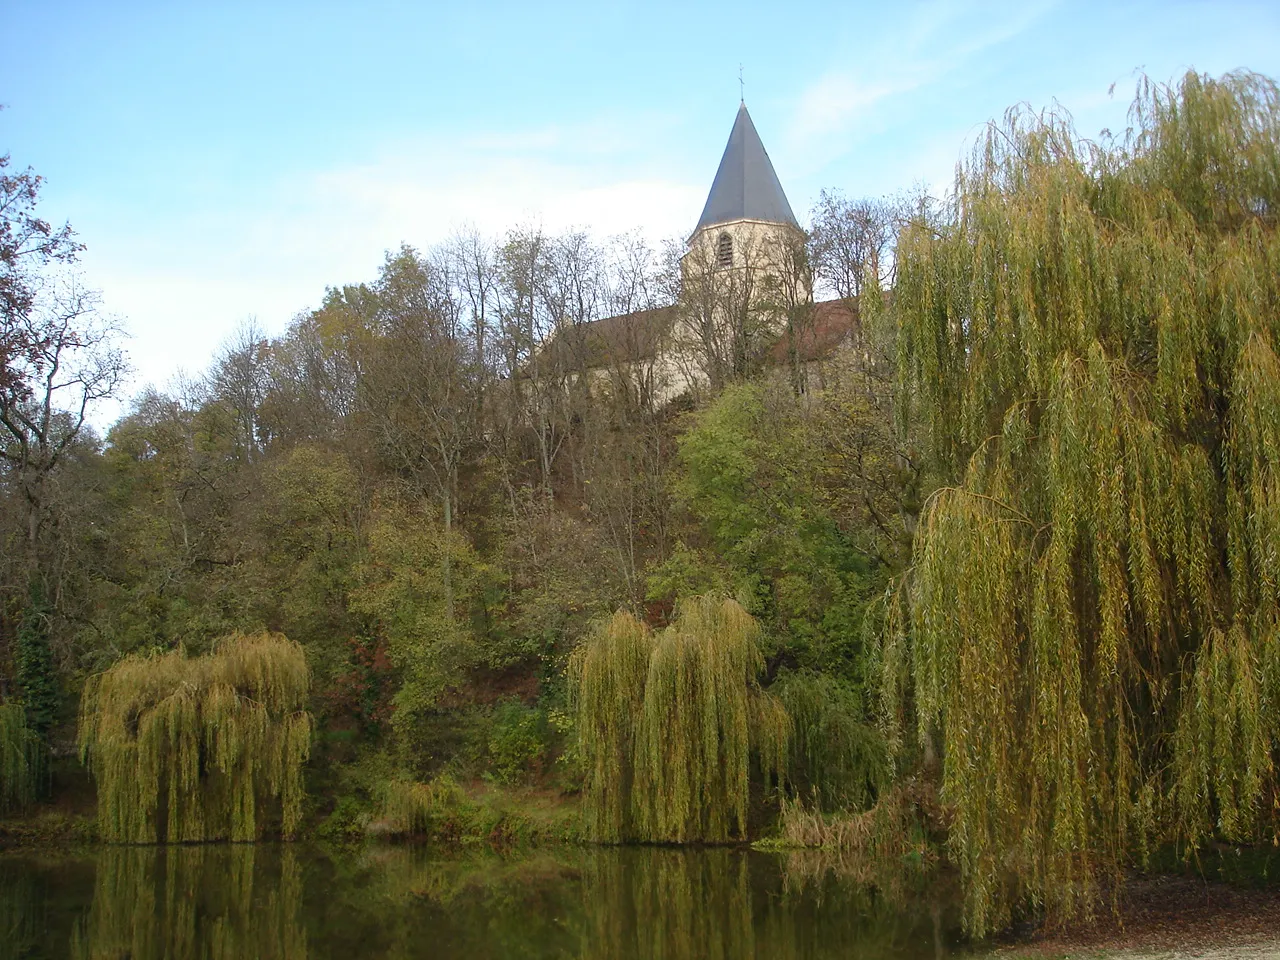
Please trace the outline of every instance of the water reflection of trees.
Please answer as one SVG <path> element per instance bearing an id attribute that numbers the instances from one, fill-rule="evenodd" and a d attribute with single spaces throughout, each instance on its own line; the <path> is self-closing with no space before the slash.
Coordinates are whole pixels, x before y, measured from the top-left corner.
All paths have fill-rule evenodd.
<path id="1" fill-rule="evenodd" d="M 93 903 L 86 920 L 72 930 L 72 955 L 81 960 L 158 960 L 162 958 L 214 960 L 251 957 L 273 960 L 303 960 L 307 955 L 307 939 L 302 917 L 302 883 L 297 861 L 291 848 L 234 845 L 104 848 L 98 855 Z"/>
<path id="2" fill-rule="evenodd" d="M 685 849 L 651 848 L 559 848 L 512 856 L 475 852 L 443 857 L 431 849 L 374 848 L 349 859 L 337 859 L 318 872 L 342 879 L 333 885 L 344 892 L 312 931 L 313 955 L 359 957 L 567 958 L 623 960 L 706 960 L 866 958 L 934 959 L 945 955 L 945 942 L 955 926 L 952 894 L 939 892 L 927 877 L 885 891 L 873 883 L 856 882 L 836 864 L 800 854 L 788 859 L 738 848 Z"/>
<path id="3" fill-rule="evenodd" d="M 738 848 L 561 848 L 508 856 L 477 852 L 444 856 L 430 849 L 374 848 L 311 870 L 339 879 L 332 885 L 343 892 L 321 917 L 312 915 L 313 957 L 464 957 L 468 960 L 547 957 L 622 960 L 702 960 L 880 958 L 931 960 L 944 955 L 947 935 L 955 926 L 950 894 L 942 896 L 917 869 L 918 882 L 883 889 L 875 883 L 856 882 L 839 864 L 803 854 L 785 858 Z"/>
<path id="4" fill-rule="evenodd" d="M 11 863 L 0 871 L 0 959 L 68 954 L 81 960 L 213 960 L 254 956 L 274 960 L 360 960 L 415 957 L 517 960 L 549 957 L 616 960 L 889 958 L 931 960 L 943 955 L 944 934 L 954 929 L 954 910 L 937 907 L 955 900 L 924 881 L 897 887 L 854 881 L 830 858 L 800 853 L 787 858 L 742 849 L 606 848 L 560 847 L 516 854 L 401 847 L 321 848 L 305 845 L 210 845 L 102 848 L 93 858 Z"/>
<path id="5" fill-rule="evenodd" d="M 658 849 L 588 851 L 584 868 L 581 958 L 607 957 L 646 960 L 769 958 L 931 958 L 945 956 L 946 911 L 925 885 L 911 898 L 886 897 L 876 886 L 852 882 L 833 871 L 805 864 L 810 870 L 802 880 L 779 869 L 783 865 L 775 856 L 735 849 L 684 850 Z"/>
<path id="6" fill-rule="evenodd" d="M 2 870 L 0 874 L 0 960 L 9 960 L 33 955 L 42 930 L 42 916 L 44 912 L 40 888 L 35 873 L 23 870 Z"/>

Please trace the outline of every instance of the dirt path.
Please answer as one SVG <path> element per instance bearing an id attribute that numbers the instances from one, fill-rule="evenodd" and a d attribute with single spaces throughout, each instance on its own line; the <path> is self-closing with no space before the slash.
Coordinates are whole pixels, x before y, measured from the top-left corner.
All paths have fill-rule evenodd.
<path id="1" fill-rule="evenodd" d="M 1117 915 L 1104 915 L 1094 924 L 1044 931 L 998 947 L 992 957 L 1103 958 L 1107 960 L 1235 960 L 1280 960 L 1280 893 L 1275 889 L 1244 889 L 1182 877 L 1161 877 L 1130 882 Z"/>

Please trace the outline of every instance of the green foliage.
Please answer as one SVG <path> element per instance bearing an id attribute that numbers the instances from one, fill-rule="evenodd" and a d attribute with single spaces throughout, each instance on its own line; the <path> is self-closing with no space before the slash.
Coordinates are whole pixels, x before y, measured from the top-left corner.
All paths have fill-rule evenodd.
<path id="1" fill-rule="evenodd" d="M 490 759 L 494 773 L 503 783 L 513 783 L 540 771 L 547 753 L 547 727 L 545 715 L 538 709 L 526 706 L 517 701 L 505 700 L 495 708 L 488 743 Z"/>
<path id="2" fill-rule="evenodd" d="M 307 935 L 303 912 L 303 872 L 291 846 L 242 845 L 105 848 L 98 851 L 92 907 L 73 929 L 69 955 L 80 960 L 114 960 L 118 958 L 200 957 L 215 960 L 254 957 L 264 960 L 303 960 L 307 955 Z"/>
<path id="3" fill-rule="evenodd" d="M 693 549 L 681 540 L 674 547 L 664 562 L 654 567 L 649 573 L 647 597 L 651 602 L 672 601 L 676 598 L 707 593 L 727 593 L 727 574 L 722 561 L 709 551 Z"/>
<path id="4" fill-rule="evenodd" d="M 399 500 L 389 500 L 377 504 L 365 559 L 356 571 L 357 585 L 350 596 L 351 609 L 372 618 L 387 643 L 390 659 L 402 673 L 392 724 L 406 734 L 425 711 L 432 709 L 446 690 L 464 680 L 467 671 L 488 659 L 472 628 L 469 617 L 485 569 L 462 535 L 442 532 L 429 512 Z M 451 569 L 450 588 L 446 590 L 442 571 L 447 560 Z"/>
<path id="5" fill-rule="evenodd" d="M 384 820 L 390 832 L 394 834 L 433 833 L 439 830 L 443 819 L 453 816 L 467 801 L 466 794 L 455 780 L 447 774 L 441 774 L 429 783 L 420 783 L 398 779 L 389 781 L 384 787 L 381 807 Z"/>
<path id="6" fill-rule="evenodd" d="M 0 703 L 0 811 L 19 810 L 33 803 L 42 787 L 47 754 L 38 736 L 28 724 L 27 713 L 20 703 Z"/>
<path id="7" fill-rule="evenodd" d="M 903 368 L 939 462 L 955 479 L 926 505 L 917 534 L 915 560 L 889 628 L 883 664 L 893 725 L 912 702 L 925 751 L 941 736 L 943 799 L 954 811 L 949 847 L 965 878 L 967 925 L 979 935 L 1004 923 L 1018 901 L 1066 916 L 1092 907 L 1102 871 L 1116 873 L 1155 840 L 1274 837 L 1277 830 L 1275 752 L 1280 743 L 1276 632 L 1280 609 L 1274 548 L 1280 541 L 1280 244 L 1280 96 L 1271 80 L 1243 73 L 1214 80 L 1191 73 L 1174 89 L 1142 83 L 1124 142 L 1081 143 L 1064 117 L 1014 112 L 988 135 L 959 173 L 949 215 L 906 231 L 899 244 L 896 300 Z"/>
<path id="8" fill-rule="evenodd" d="M 465 789 L 446 772 L 425 783 L 393 778 L 382 787 L 380 804 L 381 818 L 370 827 L 371 831 L 399 835 L 413 835 L 450 843 L 482 842 L 499 847 L 545 842 L 574 842 L 580 839 L 580 815 L 575 807 L 532 794 L 495 788 Z"/>
<path id="9" fill-rule="evenodd" d="M 860 810 L 870 805 L 890 781 L 889 755 L 882 734 L 869 720 L 861 696 L 846 683 L 829 675 L 810 672 L 796 672 L 782 675 L 771 688 L 781 702 L 792 722 L 789 780 L 795 794 L 810 800 L 822 811 Z"/>
<path id="10" fill-rule="evenodd" d="M 286 628 L 286 634 L 304 644 L 317 675 L 327 677 L 345 656 L 337 639 L 352 629 L 346 606 L 359 551 L 358 522 L 361 517 L 359 478 L 346 456 L 312 445 L 303 445 L 288 451 L 264 465 L 260 501 L 255 505 L 252 534 L 259 548 L 253 567 L 265 590 L 264 604 Z"/>
<path id="11" fill-rule="evenodd" d="M 240 630 L 257 629 L 265 620 L 258 608 L 266 593 L 260 567 L 251 572 L 243 561 L 254 542 L 244 518 L 253 485 L 249 468 L 236 457 L 235 425 L 230 412 L 221 404 L 192 405 L 185 401 L 149 392 L 137 399 L 133 412 L 112 427 L 100 461 L 81 484 L 102 489 L 102 512 L 87 529 L 93 564 L 84 588 L 91 626 L 81 637 L 88 670 L 105 669 L 122 653 L 181 647 L 204 653 L 215 638 Z"/>
<path id="12" fill-rule="evenodd" d="M 283 834 L 290 837 L 297 829 L 302 809 L 302 766 L 310 752 L 311 716 L 305 709 L 310 679 L 302 647 L 277 634 L 225 637 L 210 655 L 188 659 L 181 651 L 155 655 L 133 655 L 88 681 L 81 701 L 80 751 L 98 783 L 99 825 L 104 840 L 129 843 L 182 842 L 219 839 L 254 840 L 267 826 L 267 805 L 278 800 Z"/>
<path id="13" fill-rule="evenodd" d="M 569 667 L 577 714 L 578 739 L 586 771 L 584 786 L 584 811 L 590 835 L 605 842 L 621 842 L 638 834 L 635 818 L 633 772 L 653 637 L 645 625 L 621 610 L 593 631 L 572 656 Z"/>
<path id="14" fill-rule="evenodd" d="M 30 588 L 29 603 L 22 615 L 16 638 L 16 687 L 26 715 L 27 728 L 46 748 L 49 735 L 56 719 L 59 696 L 48 630 L 48 612 L 43 590 L 36 582 Z"/>
<path id="15" fill-rule="evenodd" d="M 570 647 L 595 619 L 616 607 L 622 594 L 612 575 L 611 565 L 603 545 L 601 528 L 528 494 L 518 499 L 518 511 L 504 532 L 501 562 L 508 581 L 508 608 L 500 631 L 511 634 L 501 645 L 512 657 L 536 654 L 563 643 Z"/>
<path id="16" fill-rule="evenodd" d="M 723 583 L 762 622 L 764 648 L 797 664 L 841 673 L 860 683 L 867 672 L 860 628 L 866 598 L 879 582 L 865 547 L 855 542 L 848 528 L 862 526 L 862 518 L 853 516 L 838 491 L 848 478 L 834 476 L 829 469 L 830 445 L 839 438 L 837 419 L 798 400 L 780 385 L 754 384 L 731 385 L 697 419 L 695 425 L 680 438 L 676 496 L 709 539 L 709 552 L 680 548 L 651 578 L 651 595 L 673 598 L 716 589 Z"/>
<path id="17" fill-rule="evenodd" d="M 621 612 L 602 625 L 575 651 L 571 663 L 579 721 L 579 736 L 588 771 L 585 792 L 589 830 L 596 839 L 611 843 L 634 839 L 671 842 L 722 841 L 745 835 L 750 757 L 755 753 L 767 775 L 782 776 L 791 724 L 777 699 L 759 689 L 756 679 L 763 665 L 757 644 L 758 624 L 734 601 L 707 596 L 683 601 L 674 622 L 654 638 L 642 623 Z"/>
<path id="18" fill-rule="evenodd" d="M 370 822 L 370 816 L 364 804 L 353 797 L 346 796 L 339 798 L 333 809 L 317 827 L 314 834 L 319 838 L 340 841 L 358 840 L 364 837 Z"/>

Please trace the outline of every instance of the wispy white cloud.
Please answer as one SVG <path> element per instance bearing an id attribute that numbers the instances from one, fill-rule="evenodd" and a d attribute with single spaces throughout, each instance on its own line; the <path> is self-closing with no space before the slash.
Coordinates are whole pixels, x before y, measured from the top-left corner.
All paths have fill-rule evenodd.
<path id="1" fill-rule="evenodd" d="M 550 232 L 581 228 L 601 237 L 638 231 L 653 244 L 688 231 L 700 208 L 706 184 L 685 183 L 653 173 L 611 122 L 580 127 L 472 135 L 451 140 L 427 139 L 387 146 L 363 163 L 292 176 L 229 207 L 214 204 L 172 213 L 162 235 L 153 230 L 154 216 L 137 217 L 135 230 L 122 229 L 116 218 L 111 244 L 91 241 L 85 264 L 91 282 L 102 289 L 110 309 L 126 318 L 138 384 L 166 382 L 178 369 L 200 370 L 237 325 L 252 314 L 268 332 L 279 332 L 298 311 L 317 306 L 327 286 L 372 280 L 386 251 L 404 242 L 425 250 L 466 224 L 494 237 L 519 224 L 538 224 Z"/>
<path id="2" fill-rule="evenodd" d="M 917 77 L 904 76 L 891 81 L 883 79 L 868 80 L 849 70 L 842 69 L 826 73 L 800 94 L 789 132 L 790 139 L 804 143 L 838 134 L 851 128 L 860 117 L 884 100 L 915 88 L 922 81 Z"/>
<path id="3" fill-rule="evenodd" d="M 798 94 L 794 115 L 781 148 L 802 161 L 808 172 L 819 168 L 844 152 L 872 117 L 912 92 L 940 83 L 994 47 L 1012 40 L 1029 28 L 1056 4 L 1056 0 L 999 5 L 951 0 L 937 0 L 919 6 L 871 48 L 843 51 L 840 64 L 827 70 Z"/>

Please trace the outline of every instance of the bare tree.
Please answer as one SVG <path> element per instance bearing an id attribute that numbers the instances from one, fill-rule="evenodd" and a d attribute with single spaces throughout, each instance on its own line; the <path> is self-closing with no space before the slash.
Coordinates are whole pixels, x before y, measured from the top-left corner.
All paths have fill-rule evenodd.
<path id="1" fill-rule="evenodd" d="M 849 200 L 837 192 L 823 190 L 812 213 L 811 254 L 814 271 L 818 278 L 830 286 L 837 297 L 847 300 L 857 300 L 867 282 L 873 282 L 882 288 L 892 283 L 893 271 L 893 247 L 901 217 L 901 202 L 867 199 Z"/>
<path id="2" fill-rule="evenodd" d="M 85 290 L 74 275 L 64 273 L 27 279 L 20 311 L 8 318 L 6 332 L 19 347 L 7 356 L 4 382 L 0 390 L 0 459 L 6 468 L 6 480 L 20 488 L 26 511 L 27 540 L 34 562 L 44 521 L 49 478 L 67 450 L 83 433 L 93 404 L 114 395 L 127 371 L 117 326 L 99 313 L 97 293 Z"/>
<path id="3" fill-rule="evenodd" d="M 440 253 L 447 263 L 447 274 L 456 290 L 455 297 L 468 314 L 465 324 L 471 339 L 477 378 L 476 401 L 479 414 L 484 406 L 495 377 L 500 375 L 500 363 L 497 355 L 498 323 L 500 296 L 496 249 L 472 227 L 457 232 Z"/>
<path id="4" fill-rule="evenodd" d="M 796 234 L 779 241 L 776 245 L 776 269 L 765 276 L 765 299 L 770 302 L 774 313 L 783 319 L 782 342 L 785 346 L 789 382 L 794 394 L 799 396 L 807 387 L 803 352 L 806 340 L 814 333 L 815 309 L 813 297 L 813 270 L 807 236 Z"/>
<path id="5" fill-rule="evenodd" d="M 609 315 L 630 317 L 630 321 L 614 324 L 604 339 L 615 417 L 622 423 L 648 419 L 654 413 L 658 398 L 667 391 L 666 375 L 661 360 L 669 345 L 676 295 L 668 293 L 663 263 L 652 248 L 636 234 L 616 237 L 606 252 L 607 293 L 605 306 Z"/>
<path id="6" fill-rule="evenodd" d="M 570 432 L 565 400 L 566 377 L 570 363 L 562 354 L 574 348 L 544 350 L 558 331 L 553 312 L 558 296 L 548 296 L 551 241 L 538 229 L 523 229 L 510 233 L 498 254 L 503 288 L 501 316 L 502 337 L 510 376 L 509 412 L 513 422 L 527 425 L 535 450 L 541 492 L 548 502 L 553 498 L 552 476 L 556 462 Z"/>
<path id="7" fill-rule="evenodd" d="M 271 387 L 271 344 L 253 316 L 243 323 L 223 346 L 208 375 L 208 389 L 212 398 L 227 405 L 236 422 L 241 455 L 249 463 L 259 458 L 264 442 L 260 422 L 261 407 Z"/>
<path id="8" fill-rule="evenodd" d="M 824 191 L 814 209 L 810 251 L 816 280 L 857 311 L 858 318 L 853 341 L 859 357 L 858 370 L 865 389 L 887 397 L 891 393 L 894 368 L 894 332 L 892 323 L 879 323 L 879 329 L 871 329 L 886 317 L 884 294 L 892 287 L 895 273 L 895 247 L 899 230 L 910 220 L 930 217 L 931 201 L 921 188 L 892 198 L 849 200 L 840 194 Z"/>
<path id="9" fill-rule="evenodd" d="M 463 326 L 461 305 L 453 298 L 447 256 L 428 261 L 411 248 L 403 247 L 396 255 L 388 257 L 376 288 L 380 303 L 379 319 L 380 331 L 375 356 L 362 382 L 380 449 L 390 465 L 408 479 L 414 487 L 433 494 L 440 504 L 445 538 L 443 578 L 448 616 L 453 617 L 452 553 L 460 468 L 477 432 L 474 397 L 476 366 L 471 342 Z"/>
<path id="10" fill-rule="evenodd" d="M 4 173 L 11 160 L 7 154 L 0 157 L 0 388 L 10 393 L 20 390 L 25 374 L 23 365 L 38 361 L 39 342 L 31 340 L 30 315 L 35 306 L 42 269 L 52 263 L 71 263 L 82 249 L 69 225 L 55 228 L 34 214 L 42 179 L 30 170 L 14 174 Z"/>
<path id="11" fill-rule="evenodd" d="M 779 252 L 771 239 L 733 243 L 731 265 L 725 265 L 715 244 L 697 243 L 682 257 L 677 329 L 674 341 L 676 355 L 685 366 L 688 379 L 695 383 L 703 377 L 713 394 L 730 382 L 749 375 L 757 368 L 766 344 L 776 337 L 780 323 L 778 306 L 770 294 L 768 277 L 776 272 Z"/>

